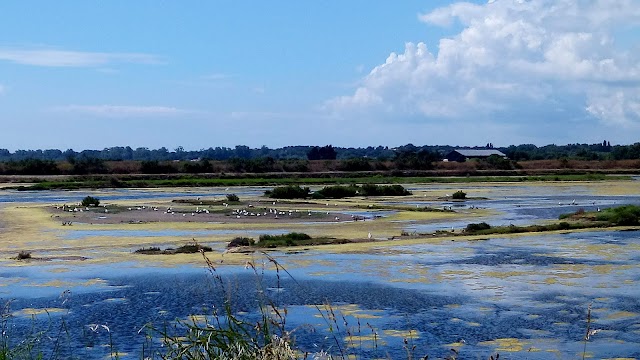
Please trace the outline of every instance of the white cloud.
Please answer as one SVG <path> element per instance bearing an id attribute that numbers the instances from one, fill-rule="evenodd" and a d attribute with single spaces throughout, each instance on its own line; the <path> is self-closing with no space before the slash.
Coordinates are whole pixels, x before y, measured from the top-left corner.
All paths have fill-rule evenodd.
<path id="1" fill-rule="evenodd" d="M 363 112 L 372 116 L 405 117 L 418 121 L 441 120 L 460 121 L 472 119 L 476 121 L 513 122 L 515 113 L 524 121 L 536 120 L 555 121 L 579 117 L 584 120 L 597 119 L 604 124 L 617 125 L 640 124 L 640 54 L 624 47 L 635 46 L 616 42 L 616 33 L 622 29 L 640 34 L 640 14 L 640 0 L 609 1 L 605 0 L 495 0 L 483 5 L 458 2 L 419 16 L 419 20 L 431 26 L 448 26 L 456 22 L 462 25 L 462 30 L 453 37 L 440 39 L 437 50 L 431 50 L 423 43 L 407 43 L 402 53 L 391 53 L 384 63 L 375 67 L 362 80 L 352 94 L 328 100 L 324 107 L 339 116 Z"/>
<path id="2" fill-rule="evenodd" d="M 50 48 L 24 49 L 12 48 L 0 48 L 0 60 L 2 60 L 24 65 L 40 66 L 45 67 L 99 67 L 115 63 L 125 63 L 156 64 L 161 63 L 161 59 L 154 55 L 139 53 L 114 53 L 73 51 Z"/>
<path id="3" fill-rule="evenodd" d="M 101 117 L 120 118 L 142 117 L 173 116 L 193 113 L 193 111 L 185 110 L 173 107 L 159 106 L 135 106 L 113 105 L 66 105 L 52 108 L 52 111 L 59 112 L 79 113 L 84 114 Z"/>

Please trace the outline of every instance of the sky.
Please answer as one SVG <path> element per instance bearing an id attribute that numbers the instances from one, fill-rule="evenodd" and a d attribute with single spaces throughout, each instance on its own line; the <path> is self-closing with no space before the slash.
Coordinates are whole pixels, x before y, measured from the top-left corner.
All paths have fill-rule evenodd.
<path id="1" fill-rule="evenodd" d="M 99 149 L 122 146 L 195 150 L 219 146 L 282 147 L 292 145 L 376 146 L 421 145 L 481 145 L 597 143 L 607 139 L 612 144 L 630 144 L 640 141 L 640 0 L 498 0 L 465 2 L 437 0 L 372 1 L 368 0 L 328 1 L 274 1 L 118 0 L 88 1 L 8 0 L 0 2 L 0 149 Z"/>

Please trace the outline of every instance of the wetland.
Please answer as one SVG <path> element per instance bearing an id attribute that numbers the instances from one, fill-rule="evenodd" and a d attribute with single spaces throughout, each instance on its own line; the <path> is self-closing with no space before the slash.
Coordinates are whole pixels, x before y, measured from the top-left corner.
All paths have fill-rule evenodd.
<path id="1" fill-rule="evenodd" d="M 140 359 L 143 349 L 161 351 L 160 341 L 146 337 L 145 325 L 161 328 L 212 315 L 231 295 L 234 313 L 252 320 L 260 317 L 261 299 L 267 298 L 278 309 L 286 309 L 286 330 L 292 332 L 297 349 L 313 353 L 322 351 L 364 359 L 407 358 L 405 342 L 415 345 L 414 356 L 447 357 L 455 350 L 460 358 L 486 358 L 495 353 L 506 359 L 593 358 L 640 358 L 640 234 L 634 226 L 593 229 L 567 229 L 538 233 L 460 235 L 468 224 L 485 222 L 494 227 L 556 224 L 561 214 L 598 212 L 623 205 L 640 205 L 640 183 L 635 180 L 526 183 L 417 183 L 403 184 L 413 194 L 400 197 L 352 197 L 341 199 L 282 200 L 263 196 L 270 187 L 256 186 L 221 188 L 112 189 L 61 191 L 32 191 L 0 190 L 0 297 L 5 304 L 15 338 L 27 337 L 34 324 L 55 332 L 62 321 L 72 335 L 65 342 L 60 353 L 86 359 L 112 358 L 114 349 L 120 359 Z M 342 239 L 348 243 L 286 247 L 246 253 L 229 252 L 226 245 L 236 237 L 259 239 L 263 235 L 275 236 L 301 232 L 313 238 Z M 135 252 L 142 248 L 174 249 L 194 243 L 211 248 L 204 259 L 200 252 L 150 255 Z M 82 207 L 77 204 L 88 195 L 101 199 L 100 207 Z M 329 313 L 336 314 L 340 327 L 330 327 L 324 320 Z M 591 328 L 599 330 L 585 343 L 584 339 L 588 316 Z M 458 202 L 450 194 L 463 190 L 469 198 Z M 17 253 L 30 252 L 31 259 L 16 260 Z M 227 203 L 227 194 L 237 194 L 239 202 Z M 310 185 L 315 192 L 323 186 Z"/>

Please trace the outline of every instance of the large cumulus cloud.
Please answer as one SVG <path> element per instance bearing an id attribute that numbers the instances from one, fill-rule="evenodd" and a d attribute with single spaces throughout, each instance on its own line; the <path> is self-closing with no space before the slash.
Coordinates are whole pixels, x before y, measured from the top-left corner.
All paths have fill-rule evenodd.
<path id="1" fill-rule="evenodd" d="M 371 116 L 403 117 L 425 121 L 432 119 L 458 121 L 466 121 L 470 118 L 501 123 L 541 121 L 589 121 L 606 125 L 637 127 L 640 123 L 640 55 L 638 38 L 631 36 L 640 24 L 640 0 L 495 0 L 482 5 L 460 2 L 419 15 L 419 20 L 427 24 L 427 32 L 431 26 L 458 26 L 462 30 L 454 36 L 440 39 L 436 49 L 429 49 L 425 43 L 406 43 L 403 53 L 391 53 L 384 63 L 375 67 L 361 81 L 353 93 L 329 100 L 325 107 L 339 115 L 365 113 Z"/>

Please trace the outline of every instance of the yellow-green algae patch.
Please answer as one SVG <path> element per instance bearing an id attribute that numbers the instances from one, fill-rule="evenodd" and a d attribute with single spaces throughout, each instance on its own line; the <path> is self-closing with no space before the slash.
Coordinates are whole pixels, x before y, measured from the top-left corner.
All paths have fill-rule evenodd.
<path id="1" fill-rule="evenodd" d="M 404 338 L 409 339 L 415 339 L 420 338 L 421 334 L 418 330 L 395 330 L 390 329 L 386 330 L 383 330 L 383 334 L 387 336 L 394 337 Z"/>
<path id="2" fill-rule="evenodd" d="M 345 336 L 345 342 L 347 346 L 351 348 L 373 348 L 379 346 L 383 346 L 387 343 L 374 334 L 367 334 L 365 335 L 349 335 Z"/>
<path id="3" fill-rule="evenodd" d="M 621 319 L 626 319 L 631 318 L 638 317 L 640 314 L 626 311 L 620 311 L 608 315 L 608 316 L 605 318 L 614 320 Z"/>
<path id="4" fill-rule="evenodd" d="M 39 283 L 29 284 L 26 286 L 37 287 L 61 287 L 86 286 L 96 285 L 103 284 L 107 284 L 106 280 L 100 279 L 92 279 L 84 281 L 64 281 L 56 279 L 57 280 L 51 280 L 43 283 Z"/>
<path id="5" fill-rule="evenodd" d="M 496 340 L 481 342 L 477 344 L 480 346 L 488 346 L 493 347 L 495 351 L 502 352 L 519 352 L 524 350 L 525 346 L 530 345 L 530 342 L 519 339 L 511 338 L 502 338 Z"/>
<path id="6" fill-rule="evenodd" d="M 18 311 L 13 312 L 12 315 L 17 317 L 20 316 L 35 316 L 45 314 L 53 314 L 67 312 L 68 310 L 67 309 L 59 308 L 55 308 L 51 307 L 53 308 L 25 308 Z"/>
<path id="7" fill-rule="evenodd" d="M 381 315 L 376 315 L 383 312 L 383 310 L 364 310 L 360 308 L 358 304 L 349 304 L 335 305 L 324 304 L 320 305 L 306 305 L 306 307 L 313 308 L 319 310 L 320 313 L 313 316 L 318 317 L 322 317 L 331 318 L 331 316 L 336 315 L 337 317 L 344 316 L 352 316 L 356 318 L 365 319 L 372 319 L 381 318 Z"/>

